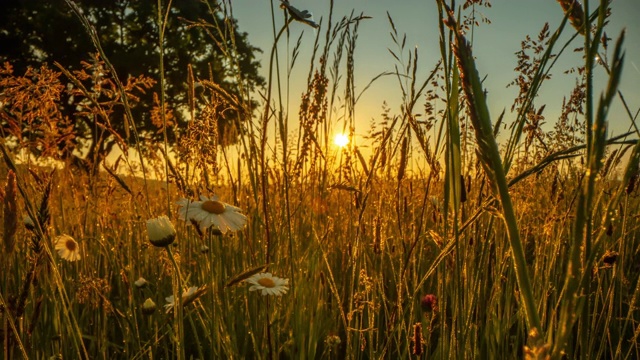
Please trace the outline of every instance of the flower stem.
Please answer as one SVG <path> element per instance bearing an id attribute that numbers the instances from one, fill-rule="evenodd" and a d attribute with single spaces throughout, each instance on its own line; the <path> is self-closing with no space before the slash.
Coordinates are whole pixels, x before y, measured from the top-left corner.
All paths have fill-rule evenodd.
<path id="1" fill-rule="evenodd" d="M 267 303 L 267 307 L 266 305 L 267 310 L 266 315 L 267 319 L 266 324 L 267 337 L 268 347 L 269 359 L 274 359 L 272 346 L 271 339 L 270 322 L 270 318 L 269 313 L 270 315 L 269 308 L 269 298 L 267 297 L 266 301 Z"/>
<path id="2" fill-rule="evenodd" d="M 174 267 L 175 271 L 173 291 L 174 303 L 174 325 L 177 330 L 178 334 L 176 342 L 176 351 L 178 360 L 185 359 L 184 348 L 183 344 L 184 338 L 184 330 L 182 321 L 183 317 L 182 296 L 181 292 L 182 290 L 182 282 L 179 267 L 171 250 L 171 246 L 167 246 L 166 249 L 169 257 Z"/>

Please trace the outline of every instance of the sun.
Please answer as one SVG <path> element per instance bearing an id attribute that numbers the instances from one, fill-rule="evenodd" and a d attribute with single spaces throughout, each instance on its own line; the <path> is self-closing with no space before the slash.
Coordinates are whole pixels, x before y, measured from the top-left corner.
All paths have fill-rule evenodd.
<path id="1" fill-rule="evenodd" d="M 348 135 L 341 133 L 339 133 L 335 135 L 334 140 L 334 144 L 337 146 L 342 148 L 347 146 L 349 143 L 349 139 Z"/>

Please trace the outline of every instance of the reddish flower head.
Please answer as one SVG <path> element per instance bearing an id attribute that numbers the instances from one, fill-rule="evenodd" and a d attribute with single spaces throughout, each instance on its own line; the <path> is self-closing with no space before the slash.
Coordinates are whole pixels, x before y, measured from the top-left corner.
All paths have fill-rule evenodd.
<path id="1" fill-rule="evenodd" d="M 421 300 L 421 307 L 425 313 L 426 312 L 437 311 L 437 297 L 433 294 L 426 294 Z"/>

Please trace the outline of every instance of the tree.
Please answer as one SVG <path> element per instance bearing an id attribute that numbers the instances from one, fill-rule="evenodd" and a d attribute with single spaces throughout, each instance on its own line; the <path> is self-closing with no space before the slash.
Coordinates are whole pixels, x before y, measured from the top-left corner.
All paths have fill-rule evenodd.
<path id="1" fill-rule="evenodd" d="M 128 134 L 123 106 L 118 96 L 114 93 L 101 59 L 95 56 L 96 50 L 86 30 L 64 0 L 41 1 L 19 0 L 3 0 L 0 4 L 0 63 L 9 62 L 13 70 L 0 73 L 3 77 L 25 74 L 46 64 L 51 69 L 69 69 L 59 80 L 62 90 L 58 103 L 59 123 L 74 131 L 71 137 L 65 132 L 64 141 L 57 141 L 59 158 L 66 159 L 73 155 L 85 157 L 94 164 L 106 156 L 119 138 L 126 139 Z M 241 95 L 265 83 L 258 73 L 259 64 L 254 55 L 259 49 L 248 44 L 247 34 L 238 32 L 236 20 L 226 17 L 216 3 L 209 3 L 198 0 L 173 1 L 167 20 L 164 45 L 165 93 L 170 102 L 172 120 L 176 126 L 167 129 L 169 141 L 175 143 L 179 131 L 188 120 L 188 81 L 189 67 L 196 81 L 207 80 L 219 86 L 223 93 L 238 99 L 244 99 Z M 130 94 L 133 98 L 132 114 L 140 137 L 150 143 L 161 140 L 163 135 L 153 118 L 157 113 L 158 95 L 160 90 L 158 10 L 156 1 L 110 0 L 76 0 L 78 6 L 96 30 L 105 53 L 122 83 L 129 85 Z M 92 108 L 88 96 L 82 96 L 78 83 L 70 80 L 75 76 L 90 91 L 95 92 L 94 104 L 106 105 L 107 125 L 96 126 L 96 113 L 86 110 Z M 235 106 L 229 111 L 219 111 L 219 134 L 225 134 L 234 120 L 248 115 L 239 112 L 253 109 L 253 104 L 245 104 L 241 107 Z M 7 89 L 0 88 L 0 94 L 5 93 L 3 114 L 0 119 L 4 137 L 11 132 L 11 121 L 16 121 L 16 114 L 10 112 L 12 99 L 6 96 Z M 28 136 L 39 136 L 37 131 L 22 129 L 31 132 Z M 224 102 L 217 104 L 226 109 Z M 2 87 L 12 83 L 4 81 Z M 227 142 L 235 139 L 224 138 Z"/>

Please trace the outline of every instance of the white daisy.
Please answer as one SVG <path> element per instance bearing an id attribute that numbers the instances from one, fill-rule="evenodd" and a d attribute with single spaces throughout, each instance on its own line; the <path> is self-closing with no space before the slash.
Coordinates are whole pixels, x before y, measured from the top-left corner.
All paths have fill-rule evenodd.
<path id="1" fill-rule="evenodd" d="M 261 290 L 261 295 L 271 295 L 280 296 L 286 293 L 289 289 L 288 284 L 290 279 L 285 279 L 274 276 L 268 272 L 266 273 L 259 273 L 252 276 L 245 281 L 251 284 L 250 291 Z"/>
<path id="2" fill-rule="evenodd" d="M 193 201 L 186 199 L 181 199 L 176 203 L 180 205 L 179 214 L 180 218 L 186 221 L 192 220 L 198 223 L 200 229 L 204 230 L 214 225 L 224 234 L 228 231 L 237 231 L 243 228 L 247 221 L 247 217 L 239 212 L 243 211 L 239 208 L 223 202 L 219 201 L 218 197 L 214 196 L 210 198 L 204 196 L 200 196 L 200 201 Z"/>
<path id="3" fill-rule="evenodd" d="M 182 299 L 182 303 L 183 307 L 189 304 L 194 301 L 206 291 L 206 285 L 199 288 L 196 286 L 192 286 L 187 290 L 183 292 L 181 297 Z M 175 305 L 175 300 L 173 295 L 169 296 L 164 299 L 168 302 L 164 306 L 167 313 L 173 309 Z"/>
<path id="4" fill-rule="evenodd" d="M 80 255 L 78 243 L 69 235 L 64 234 L 55 238 L 55 249 L 62 258 L 68 261 L 75 261 L 80 260 L 81 256 Z"/>
<path id="5" fill-rule="evenodd" d="M 146 224 L 147 226 L 147 230 L 150 242 L 155 246 L 161 247 L 165 247 L 173 243 L 175 239 L 176 235 L 176 231 L 172 223 L 168 217 L 163 215 L 157 218 L 147 220 Z"/>

